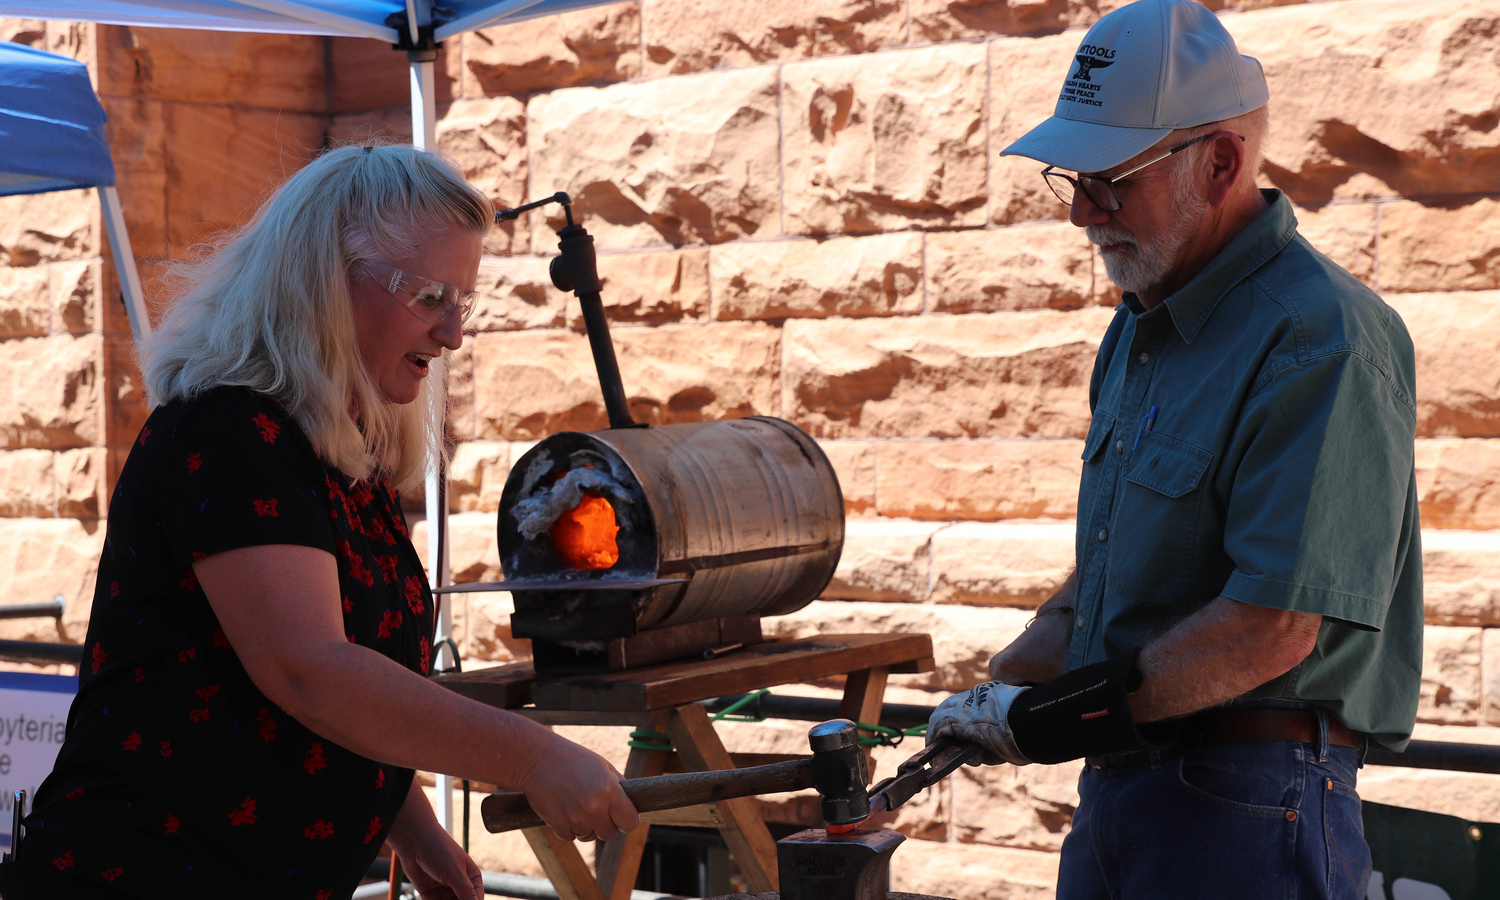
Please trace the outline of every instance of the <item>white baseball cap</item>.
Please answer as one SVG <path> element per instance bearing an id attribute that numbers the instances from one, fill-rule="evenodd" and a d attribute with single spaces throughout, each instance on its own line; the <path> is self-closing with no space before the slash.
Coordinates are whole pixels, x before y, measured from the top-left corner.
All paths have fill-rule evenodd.
<path id="1" fill-rule="evenodd" d="M 1077 50 L 1053 115 L 1002 151 L 1001 155 L 1020 155 L 1076 172 L 1099 172 L 1118 165 L 1147 150 L 1172 131 L 1235 117 L 1267 105 L 1270 96 L 1262 68 L 1256 59 L 1239 54 L 1235 41 L 1211 11 L 1191 0 L 1138 0 L 1103 17 L 1089 30 Z"/>

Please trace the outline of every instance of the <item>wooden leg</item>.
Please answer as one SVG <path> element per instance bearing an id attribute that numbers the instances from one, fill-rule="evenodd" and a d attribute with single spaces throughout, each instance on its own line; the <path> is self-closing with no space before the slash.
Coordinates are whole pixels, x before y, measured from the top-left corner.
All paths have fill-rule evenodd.
<path id="1" fill-rule="evenodd" d="M 779 885 L 776 846 L 751 797 L 718 802 L 717 809 L 723 823 L 720 830 L 751 891 L 776 891 Z M 736 767 L 720 740 L 703 707 L 697 703 L 673 709 L 667 729 L 686 769 L 694 771 L 722 770 Z"/>
<path id="2" fill-rule="evenodd" d="M 588 866 L 574 843 L 559 838 L 548 826 L 526 829 L 522 832 L 558 893 L 560 900 L 604 900 L 604 895 Z"/>
<path id="3" fill-rule="evenodd" d="M 844 695 L 840 703 L 839 716 L 868 725 L 879 725 L 882 711 L 884 694 L 889 674 L 888 667 L 874 667 L 851 673 L 847 676 Z M 873 748 L 867 746 L 864 750 L 864 759 L 869 772 L 873 775 L 874 771 Z"/>
<path id="4" fill-rule="evenodd" d="M 847 677 L 844 695 L 839 708 L 840 717 L 867 724 L 879 724 L 889 671 L 888 667 L 875 667 L 850 673 Z"/>
<path id="5" fill-rule="evenodd" d="M 650 828 L 644 821 L 634 831 L 619 835 L 604 843 L 596 859 L 596 867 L 599 885 L 608 900 L 628 900 L 635 884 Z M 664 752 L 632 748 L 623 774 L 627 778 L 648 777 L 663 773 L 668 754 Z M 653 715 L 653 729 L 665 731 L 668 714 Z"/>

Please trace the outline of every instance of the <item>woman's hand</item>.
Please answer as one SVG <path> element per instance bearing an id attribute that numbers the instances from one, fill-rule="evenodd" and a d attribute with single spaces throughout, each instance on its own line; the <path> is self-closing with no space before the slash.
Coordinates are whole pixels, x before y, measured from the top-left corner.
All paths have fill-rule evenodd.
<path id="1" fill-rule="evenodd" d="M 439 824 L 420 785 L 414 780 L 407 798 L 388 837 L 388 842 L 398 856 L 404 873 L 424 900 L 483 900 L 484 892 L 481 871 L 468 855 Z"/>
<path id="2" fill-rule="evenodd" d="M 619 784 L 621 776 L 611 764 L 594 752 L 548 732 L 552 740 L 545 745 L 537 763 L 518 780 L 518 786 L 525 794 L 531 806 L 558 836 L 566 840 L 608 840 L 618 833 L 633 830 L 639 823 L 639 815 Z"/>

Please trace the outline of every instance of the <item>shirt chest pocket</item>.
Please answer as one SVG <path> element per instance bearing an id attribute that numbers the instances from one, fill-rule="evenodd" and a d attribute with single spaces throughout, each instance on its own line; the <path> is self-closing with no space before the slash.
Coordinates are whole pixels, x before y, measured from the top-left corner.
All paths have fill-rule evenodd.
<path id="1" fill-rule="evenodd" d="M 1174 602 L 1188 589 L 1197 564 L 1197 532 L 1203 505 L 1205 476 L 1212 463 L 1214 454 L 1166 436 L 1148 432 L 1142 436 L 1139 447 L 1127 462 L 1113 523 L 1114 538 L 1109 555 L 1107 586 L 1113 592 L 1136 601 Z"/>

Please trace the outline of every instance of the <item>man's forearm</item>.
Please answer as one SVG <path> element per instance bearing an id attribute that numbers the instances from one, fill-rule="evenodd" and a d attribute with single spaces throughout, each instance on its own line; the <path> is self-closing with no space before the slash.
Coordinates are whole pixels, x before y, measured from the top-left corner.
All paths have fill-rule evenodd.
<path id="1" fill-rule="evenodd" d="M 1138 663 L 1143 675 L 1141 688 L 1129 698 L 1135 721 L 1144 723 L 1181 716 L 1227 702 L 1291 670 L 1314 649 L 1322 616 L 1254 606 L 1220 596 L 1142 648 Z"/>
<path id="2" fill-rule="evenodd" d="M 1038 608 L 1033 620 L 1022 633 L 990 661 L 989 672 L 991 679 L 1012 684 L 1033 684 L 1049 680 L 1064 672 L 1075 619 L 1073 612 L 1077 578 L 1071 573 L 1054 594 Z"/>

